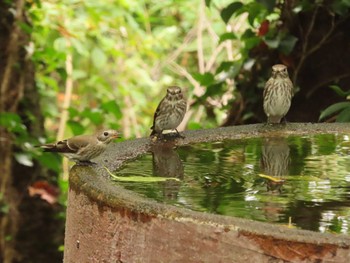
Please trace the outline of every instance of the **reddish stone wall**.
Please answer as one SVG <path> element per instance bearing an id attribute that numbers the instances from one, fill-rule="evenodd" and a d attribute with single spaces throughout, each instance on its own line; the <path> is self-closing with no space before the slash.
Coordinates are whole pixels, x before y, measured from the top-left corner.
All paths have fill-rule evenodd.
<path id="1" fill-rule="evenodd" d="M 329 260 L 333 262 L 346 262 L 350 257 L 348 248 L 339 248 L 333 244 L 325 246 L 298 242 L 290 242 L 269 237 L 265 238 L 256 234 L 235 230 L 212 224 L 191 222 L 185 219 L 179 220 L 174 220 L 163 217 L 148 216 L 144 214 L 138 214 L 122 208 L 118 209 L 106 207 L 93 202 L 81 193 L 77 194 L 74 190 L 70 190 L 69 195 L 67 215 L 65 245 L 65 262 L 185 262 L 189 263 L 194 262 L 278 262 L 282 259 L 297 262 L 314 262 L 318 260 Z"/>

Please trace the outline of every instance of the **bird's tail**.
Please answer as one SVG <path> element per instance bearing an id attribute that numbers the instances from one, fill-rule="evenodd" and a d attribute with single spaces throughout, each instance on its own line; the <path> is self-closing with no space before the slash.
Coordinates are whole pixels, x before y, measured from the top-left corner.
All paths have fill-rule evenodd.
<path id="1" fill-rule="evenodd" d="M 157 134 L 157 132 L 155 130 L 154 128 L 153 130 L 153 126 L 151 127 L 152 131 L 150 135 L 151 136 L 153 136 Z"/>
<path id="2" fill-rule="evenodd" d="M 268 123 L 272 124 L 276 124 L 281 122 L 282 117 L 280 116 L 269 116 L 268 119 Z"/>

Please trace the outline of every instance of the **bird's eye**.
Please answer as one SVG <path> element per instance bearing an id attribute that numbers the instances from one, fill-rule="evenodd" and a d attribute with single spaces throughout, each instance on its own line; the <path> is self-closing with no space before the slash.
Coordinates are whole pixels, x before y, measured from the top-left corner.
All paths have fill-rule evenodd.
<path id="1" fill-rule="evenodd" d="M 108 132 L 104 132 L 103 134 L 104 136 L 108 136 L 110 134 Z"/>

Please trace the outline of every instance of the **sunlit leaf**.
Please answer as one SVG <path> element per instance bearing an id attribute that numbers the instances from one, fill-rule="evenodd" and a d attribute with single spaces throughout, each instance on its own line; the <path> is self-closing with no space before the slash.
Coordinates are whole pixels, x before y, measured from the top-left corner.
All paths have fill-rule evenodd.
<path id="1" fill-rule="evenodd" d="M 70 107 L 68 110 L 70 118 L 72 119 L 77 116 L 79 116 L 80 112 L 79 114 L 79 111 L 75 108 Z"/>
<path id="2" fill-rule="evenodd" d="M 121 119 L 122 115 L 122 114 L 121 110 L 119 106 L 116 102 L 115 100 L 110 100 L 112 101 L 105 102 L 101 104 L 101 109 L 105 110 L 105 111 L 114 115 L 117 119 Z"/>
<path id="3" fill-rule="evenodd" d="M 235 34 L 231 32 L 227 33 L 225 33 L 220 36 L 219 43 L 224 42 L 226 40 L 228 40 L 237 39 L 237 38 L 236 34 Z"/>
<path id="4" fill-rule="evenodd" d="M 94 65 L 98 68 L 102 68 L 106 64 L 107 60 L 107 58 L 105 54 L 100 48 L 96 47 L 95 47 L 92 52 L 91 55 L 92 61 Z"/>
<path id="5" fill-rule="evenodd" d="M 87 72 L 83 70 L 76 69 L 74 70 L 73 71 L 72 76 L 74 80 L 82 79 L 83 78 L 87 77 Z"/>
<path id="6" fill-rule="evenodd" d="M 85 129 L 85 127 L 80 123 L 76 121 L 71 120 L 70 119 L 67 123 L 68 126 L 71 130 L 74 135 L 79 135 L 84 133 Z"/>
<path id="7" fill-rule="evenodd" d="M 319 118 L 319 120 L 321 120 L 325 118 L 330 116 L 335 113 L 346 108 L 350 108 L 350 102 L 341 102 L 332 105 L 325 109 L 321 114 Z"/>
<path id="8" fill-rule="evenodd" d="M 98 109 L 92 109 L 94 110 L 89 109 L 85 109 L 82 113 L 81 115 L 87 118 L 93 123 L 96 125 L 100 125 L 103 121 L 103 116 L 102 112 Z"/>
<path id="9" fill-rule="evenodd" d="M 194 122 L 189 122 L 188 127 L 188 129 L 193 130 L 197 130 L 202 128 L 202 125 L 200 123 Z"/>
<path id="10" fill-rule="evenodd" d="M 27 166 L 32 167 L 34 164 L 32 160 L 32 156 L 28 154 L 22 153 L 18 153 L 14 154 L 16 161 L 21 164 L 25 166 Z"/>
<path id="11" fill-rule="evenodd" d="M 194 73 L 193 76 L 201 85 L 206 86 L 210 85 L 211 84 L 215 81 L 214 76 L 212 73 L 207 72 L 207 73 L 202 74 L 198 73 Z"/>
<path id="12" fill-rule="evenodd" d="M 53 45 L 56 51 L 65 52 L 67 49 L 67 43 L 65 38 L 61 37 L 59 38 L 58 38 L 54 41 Z"/>
<path id="13" fill-rule="evenodd" d="M 71 38 L 71 40 L 70 40 L 73 47 L 80 55 L 87 57 L 89 56 L 89 54 L 86 44 L 75 38 Z"/>

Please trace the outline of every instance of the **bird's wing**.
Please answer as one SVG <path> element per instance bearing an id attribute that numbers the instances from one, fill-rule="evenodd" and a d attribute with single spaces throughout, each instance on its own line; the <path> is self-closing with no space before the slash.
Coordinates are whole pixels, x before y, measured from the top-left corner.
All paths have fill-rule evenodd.
<path id="1" fill-rule="evenodd" d="M 265 86 L 263 92 L 263 98 L 265 98 L 266 97 L 267 87 L 270 86 L 270 82 L 274 81 L 273 80 L 271 77 L 265 84 Z"/>
<path id="2" fill-rule="evenodd" d="M 76 153 L 76 150 L 73 149 L 68 146 L 67 140 L 63 140 L 55 143 L 42 145 L 40 147 L 45 150 L 43 151 L 50 152 L 68 153 Z"/>
<path id="3" fill-rule="evenodd" d="M 153 130 L 155 127 L 155 123 L 156 119 L 158 116 L 160 112 L 161 106 L 163 102 L 165 99 L 164 97 L 159 104 L 154 114 L 153 124 L 151 128 Z"/>
<path id="4" fill-rule="evenodd" d="M 86 146 L 89 142 L 89 136 L 87 135 L 79 135 L 81 136 L 77 136 L 70 139 L 62 140 L 52 144 L 45 144 L 40 147 L 44 149 L 44 151 L 50 152 L 69 153 L 76 153 L 82 148 Z"/>
<path id="5" fill-rule="evenodd" d="M 93 138 L 89 138 L 92 136 L 88 135 L 79 135 L 67 140 L 67 144 L 68 148 L 74 151 L 75 152 L 79 151 L 82 148 L 86 147 L 88 144 L 93 142 Z"/>

